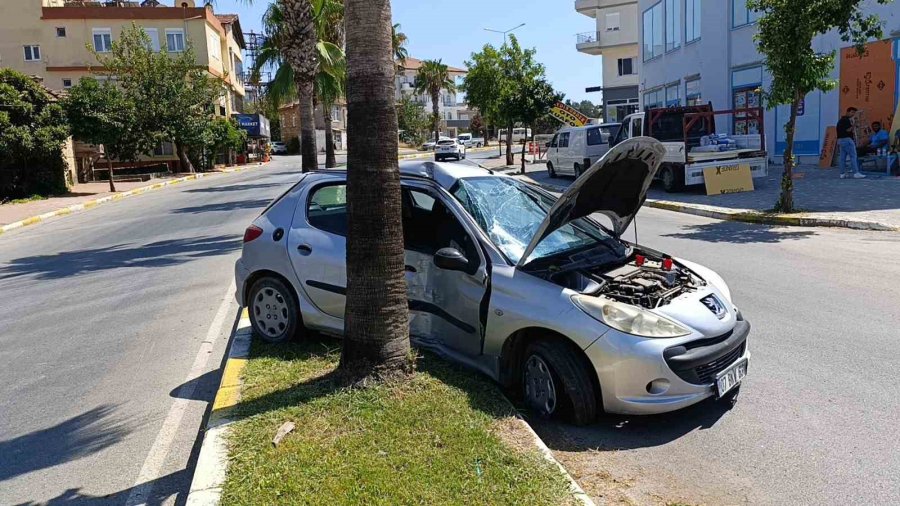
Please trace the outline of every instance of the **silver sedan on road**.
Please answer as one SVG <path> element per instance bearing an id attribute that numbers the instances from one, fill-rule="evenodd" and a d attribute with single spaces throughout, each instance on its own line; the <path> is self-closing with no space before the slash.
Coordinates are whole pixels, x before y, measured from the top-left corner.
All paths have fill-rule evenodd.
<path id="1" fill-rule="evenodd" d="M 641 206 L 666 150 L 656 139 L 640 137 L 619 144 L 581 175 L 560 198 L 521 180 L 476 167 L 428 162 L 401 163 L 402 206 L 411 336 L 415 344 L 472 367 L 493 378 L 542 416 L 560 417 L 581 425 L 590 422 L 600 413 L 651 414 L 677 410 L 711 397 L 734 401 L 751 357 L 747 344 L 750 326 L 732 302 L 730 292 L 722 278 L 708 268 L 626 241 L 621 238 Z M 346 172 L 321 171 L 305 174 L 297 184 L 270 205 L 245 232 L 242 257 L 236 263 L 237 298 L 249 311 L 256 336 L 277 343 L 301 336 L 308 329 L 336 335 L 343 333 L 346 279 L 345 258 L 347 227 Z"/>

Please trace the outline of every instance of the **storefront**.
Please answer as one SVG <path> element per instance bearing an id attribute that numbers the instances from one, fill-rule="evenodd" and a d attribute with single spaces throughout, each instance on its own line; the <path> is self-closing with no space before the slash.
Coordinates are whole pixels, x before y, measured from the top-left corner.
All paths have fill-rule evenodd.
<path id="1" fill-rule="evenodd" d="M 248 156 L 248 161 L 261 160 L 266 153 L 266 147 L 271 139 L 270 128 L 270 122 L 266 117 L 260 114 L 234 114 L 233 116 L 238 123 L 238 127 L 246 131 L 248 136 L 247 148 Z"/>

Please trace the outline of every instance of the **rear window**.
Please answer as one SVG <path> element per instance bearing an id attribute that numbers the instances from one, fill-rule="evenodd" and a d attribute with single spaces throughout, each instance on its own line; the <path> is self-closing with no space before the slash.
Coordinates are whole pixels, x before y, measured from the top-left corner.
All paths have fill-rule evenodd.
<path id="1" fill-rule="evenodd" d="M 610 136 L 614 134 L 617 129 L 616 127 L 598 127 L 587 129 L 587 145 L 599 145 L 608 143 Z"/>
<path id="2" fill-rule="evenodd" d="M 347 233 L 347 215 L 346 184 L 334 184 L 333 185 L 321 186 L 314 191 L 309 200 L 307 210 L 307 217 L 310 225 L 318 229 L 338 235 L 346 237 Z"/>
<path id="3" fill-rule="evenodd" d="M 438 145 L 451 145 L 455 144 L 455 141 L 451 140 L 444 140 L 438 142 Z"/>

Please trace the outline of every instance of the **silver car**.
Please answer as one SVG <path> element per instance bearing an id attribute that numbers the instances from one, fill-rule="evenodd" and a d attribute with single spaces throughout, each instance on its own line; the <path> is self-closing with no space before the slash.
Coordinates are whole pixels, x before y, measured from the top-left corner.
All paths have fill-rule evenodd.
<path id="1" fill-rule="evenodd" d="M 411 338 L 415 344 L 472 367 L 493 378 L 542 416 L 559 416 L 579 424 L 589 423 L 598 413 L 651 414 L 680 409 L 711 397 L 734 400 L 750 358 L 747 342 L 750 326 L 732 302 L 729 290 L 720 276 L 705 267 L 623 240 L 621 236 L 638 211 L 666 150 L 657 140 L 641 136 L 618 145 L 579 177 L 560 198 L 521 180 L 475 167 L 422 161 L 400 164 Z M 249 309 L 255 335 L 269 342 L 287 341 L 309 329 L 340 336 L 345 306 L 346 172 L 322 171 L 305 174 L 297 184 L 270 205 L 245 232 L 242 257 L 236 263 L 237 299 Z M 605 216 L 612 223 L 606 227 L 596 220 Z"/>

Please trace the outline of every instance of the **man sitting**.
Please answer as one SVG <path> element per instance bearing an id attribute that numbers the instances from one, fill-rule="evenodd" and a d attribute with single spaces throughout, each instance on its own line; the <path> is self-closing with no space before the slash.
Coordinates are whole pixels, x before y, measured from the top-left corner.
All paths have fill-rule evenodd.
<path id="1" fill-rule="evenodd" d="M 881 123 L 877 121 L 872 123 L 872 133 L 868 141 L 857 149 L 859 156 L 863 156 L 876 153 L 882 148 L 888 147 L 889 141 L 889 135 L 887 131 L 882 129 Z"/>

